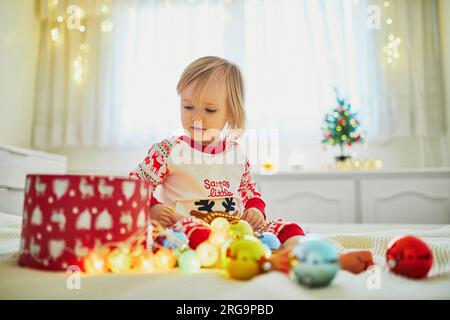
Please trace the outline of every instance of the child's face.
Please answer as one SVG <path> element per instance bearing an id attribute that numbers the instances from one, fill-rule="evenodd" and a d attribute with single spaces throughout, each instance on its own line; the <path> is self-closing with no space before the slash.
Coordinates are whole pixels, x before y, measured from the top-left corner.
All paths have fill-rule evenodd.
<path id="1" fill-rule="evenodd" d="M 202 101 L 201 105 L 194 105 L 194 99 L 193 95 L 196 82 L 195 81 L 180 92 L 181 112 L 182 125 L 184 129 L 195 141 L 207 144 L 216 140 L 219 136 L 227 121 L 227 117 L 226 94 L 223 86 L 220 82 L 211 83 L 204 91 L 203 101 Z"/>

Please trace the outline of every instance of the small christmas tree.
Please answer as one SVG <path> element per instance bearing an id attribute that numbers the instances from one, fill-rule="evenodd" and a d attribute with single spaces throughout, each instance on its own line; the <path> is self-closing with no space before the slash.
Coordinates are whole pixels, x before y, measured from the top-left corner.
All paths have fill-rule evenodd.
<path id="1" fill-rule="evenodd" d="M 337 107 L 332 110 L 330 114 L 326 114 L 325 118 L 325 122 L 322 128 L 324 137 L 321 143 L 327 143 L 331 145 L 339 145 L 341 153 L 338 159 L 342 161 L 349 157 L 344 155 L 344 146 L 347 145 L 351 147 L 353 143 L 363 142 L 363 132 L 359 129 L 360 124 L 356 117 L 357 113 L 351 113 L 351 105 L 345 99 L 341 98 L 337 89 L 335 87 Z"/>

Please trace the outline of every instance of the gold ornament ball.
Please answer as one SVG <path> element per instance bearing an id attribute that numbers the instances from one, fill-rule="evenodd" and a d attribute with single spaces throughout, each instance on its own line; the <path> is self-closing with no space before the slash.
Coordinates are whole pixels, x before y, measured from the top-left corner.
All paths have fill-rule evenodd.
<path id="1" fill-rule="evenodd" d="M 251 226 L 247 221 L 243 220 L 236 220 L 230 222 L 230 227 L 229 232 L 233 239 L 242 239 L 245 235 L 249 235 L 253 236 L 254 232 Z"/>
<path id="2" fill-rule="evenodd" d="M 226 251 L 226 257 L 227 261 L 226 268 L 230 277 L 240 280 L 246 280 L 252 278 L 261 272 L 260 263 L 261 258 L 265 257 L 266 252 L 263 246 L 263 244 L 257 241 L 246 239 L 239 239 L 231 242 Z"/>
<path id="3" fill-rule="evenodd" d="M 211 223 L 211 227 L 216 230 L 227 232 L 229 231 L 230 225 L 227 219 L 226 219 L 222 217 L 217 217 L 219 218 L 215 218 Z"/>

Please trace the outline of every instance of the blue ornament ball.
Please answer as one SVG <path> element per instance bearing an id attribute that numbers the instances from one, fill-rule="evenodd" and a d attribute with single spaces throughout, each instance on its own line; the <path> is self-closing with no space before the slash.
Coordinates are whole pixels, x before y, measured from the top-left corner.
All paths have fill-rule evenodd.
<path id="1" fill-rule="evenodd" d="M 300 241 L 292 251 L 293 257 L 291 270 L 298 282 L 309 287 L 323 287 L 329 285 L 336 275 L 339 269 L 339 257 L 336 249 L 327 239 L 312 239 L 304 241 Z"/>
<path id="2" fill-rule="evenodd" d="M 180 248 L 184 246 L 188 246 L 189 241 L 186 235 L 182 232 L 175 231 L 170 229 L 166 229 L 162 234 L 158 236 L 155 240 L 157 243 L 165 248 L 175 250 Z"/>
<path id="3" fill-rule="evenodd" d="M 279 249 L 280 245 L 281 247 L 281 243 L 280 241 L 273 233 L 269 232 L 264 232 L 258 237 L 261 242 L 267 246 L 270 250 L 274 250 Z"/>

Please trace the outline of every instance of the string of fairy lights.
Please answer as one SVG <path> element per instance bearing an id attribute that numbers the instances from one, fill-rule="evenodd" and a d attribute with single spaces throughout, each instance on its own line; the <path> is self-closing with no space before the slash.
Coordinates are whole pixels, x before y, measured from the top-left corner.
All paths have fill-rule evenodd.
<path id="1" fill-rule="evenodd" d="M 397 60 L 400 58 L 400 46 L 402 42 L 401 38 L 396 36 L 392 33 L 391 32 L 388 36 L 388 42 L 384 48 L 384 51 L 386 56 L 386 60 L 388 64 L 392 64 Z M 394 23 L 392 18 L 388 18 L 386 19 L 386 23 L 389 27 L 390 26 Z M 383 6 L 386 8 L 392 7 L 389 1 L 384 1 Z"/>
<path id="2" fill-rule="evenodd" d="M 82 6 L 77 4 L 69 3 L 65 8 L 61 8 L 66 2 L 59 0 L 49 0 L 48 3 L 50 15 L 50 29 L 49 33 L 51 41 L 56 45 L 63 43 L 66 32 L 79 32 L 83 37 L 83 41 L 86 39 L 85 34 L 87 30 L 87 25 L 86 21 L 87 17 L 86 13 Z M 86 60 L 86 56 L 88 52 L 88 45 L 84 42 L 79 45 L 79 51 L 71 63 L 72 69 L 72 77 L 75 84 L 80 85 L 83 81 L 87 73 Z M 112 17 L 111 0 L 100 1 L 96 12 L 96 16 L 100 21 L 98 27 L 102 33 L 112 33 L 114 29 L 114 24 Z M 400 57 L 400 47 L 403 40 L 393 33 L 388 33 L 387 42 L 383 49 L 387 64 L 394 64 Z M 171 0 L 160 0 L 164 4 L 169 4 L 173 2 L 193 4 L 202 0 L 181 0 L 177 1 Z M 383 1 L 383 7 L 387 10 L 392 7 L 390 1 Z M 387 26 L 391 26 L 394 22 L 390 16 L 384 21 Z M 226 7 L 236 0 L 222 0 Z M 359 0 L 352 0 L 355 6 L 359 5 Z"/>

